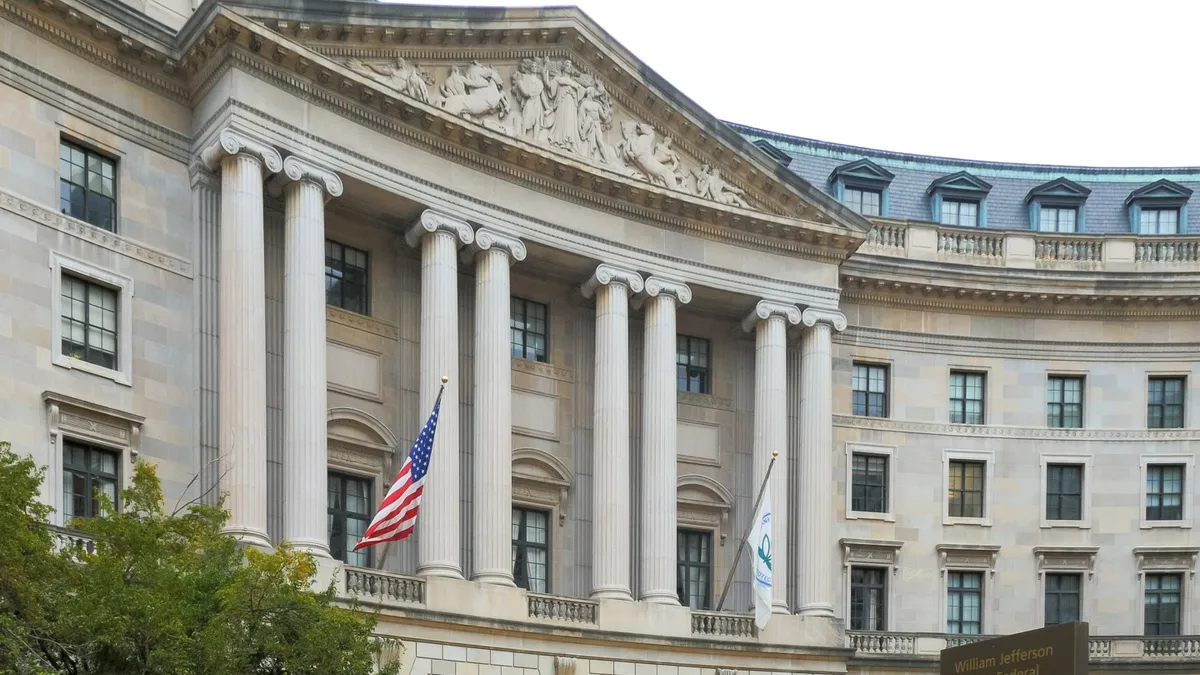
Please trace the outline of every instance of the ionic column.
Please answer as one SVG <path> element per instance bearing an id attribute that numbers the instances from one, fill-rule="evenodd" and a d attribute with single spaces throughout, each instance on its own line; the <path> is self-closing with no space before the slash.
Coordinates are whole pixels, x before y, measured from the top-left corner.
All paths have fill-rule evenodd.
<path id="1" fill-rule="evenodd" d="M 511 403 L 510 265 L 526 258 L 526 247 L 517 239 L 485 228 L 476 231 L 474 244 L 463 257 L 474 255 L 476 272 L 474 363 L 473 488 L 473 581 L 513 586 L 511 547 L 512 458 Z"/>
<path id="2" fill-rule="evenodd" d="M 591 598 L 597 599 L 631 600 L 629 533 L 630 521 L 629 424 L 628 303 L 630 294 L 643 290 L 643 280 L 636 271 L 602 263 L 581 289 L 585 297 L 596 297 L 596 330 L 593 437 L 593 570 Z"/>
<path id="3" fill-rule="evenodd" d="M 833 617 L 833 601 L 837 591 L 834 585 L 832 554 L 834 547 L 831 525 L 833 517 L 832 432 L 832 373 L 831 336 L 833 330 L 843 331 L 847 324 L 845 316 L 837 311 L 809 308 L 803 311 L 802 321 L 806 328 L 801 339 L 801 453 L 799 458 L 800 494 L 799 525 L 798 529 L 800 565 L 798 614 L 805 616 Z"/>
<path id="4" fill-rule="evenodd" d="M 418 575 L 462 577 L 460 554 L 460 482 L 457 271 L 457 251 L 460 245 L 470 244 L 474 238 L 473 231 L 467 223 L 433 210 L 425 210 L 405 237 L 410 246 L 420 246 L 422 254 L 420 348 L 420 420 L 422 424 L 431 412 L 444 376 L 449 378 L 442 401 L 433 450 L 423 492 L 418 529 Z"/>
<path id="5" fill-rule="evenodd" d="M 645 329 L 642 432 L 641 567 L 641 600 L 664 604 L 679 604 L 677 592 L 677 520 L 676 516 L 677 450 L 676 303 L 685 304 L 691 300 L 691 289 L 684 283 L 653 276 L 646 280 Z"/>
<path id="6" fill-rule="evenodd" d="M 343 194 L 342 182 L 335 173 L 296 156 L 291 156 L 283 161 L 283 174 L 272 180 L 272 187 L 281 187 L 285 198 L 284 350 L 284 538 L 296 548 L 319 557 L 329 557 L 327 514 L 327 500 L 319 498 L 328 491 L 325 271 L 325 232 L 324 209 L 328 199 Z"/>
<path id="7" fill-rule="evenodd" d="M 780 457 L 772 471 L 769 483 L 772 503 L 772 609 L 774 613 L 788 613 L 788 571 L 787 548 L 789 498 L 786 459 L 782 453 L 787 449 L 787 427 L 786 332 L 788 324 L 795 325 L 801 323 L 800 309 L 793 305 L 763 300 L 743 322 L 743 330 L 755 330 L 756 340 L 753 469 L 756 489 L 761 483 L 775 451 L 781 452 Z"/>
<path id="8" fill-rule="evenodd" d="M 223 531 L 253 546 L 270 547 L 267 531 L 266 466 L 266 378 L 263 178 L 282 169 L 282 159 L 275 149 L 228 128 L 221 131 L 215 143 L 201 153 L 202 162 L 212 171 L 221 170 L 220 236 L 219 365 L 219 402 L 221 470 L 221 490 L 229 496 L 226 503 L 230 516 Z"/>

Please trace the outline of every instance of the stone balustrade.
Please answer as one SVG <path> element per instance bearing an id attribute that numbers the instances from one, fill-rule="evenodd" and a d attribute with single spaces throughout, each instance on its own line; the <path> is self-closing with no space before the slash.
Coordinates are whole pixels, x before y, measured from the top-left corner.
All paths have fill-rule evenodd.
<path id="1" fill-rule="evenodd" d="M 1090 636 L 1088 646 L 1089 660 L 1093 662 L 1106 661 L 1139 660 L 1166 661 L 1200 661 L 1200 636 L 1151 637 L 1147 636 Z M 927 657 L 935 660 L 942 649 L 987 639 L 995 636 L 971 636 L 924 633 L 848 631 L 847 636 L 847 647 L 856 650 L 858 656 L 886 658 L 893 657 Z"/>
<path id="2" fill-rule="evenodd" d="M 59 552 L 70 549 L 87 554 L 91 554 L 95 552 L 95 541 L 90 537 L 75 529 L 55 526 L 50 527 L 54 537 L 54 548 L 55 552 Z"/>
<path id="3" fill-rule="evenodd" d="M 693 634 L 714 637 L 743 638 L 753 639 L 755 635 L 754 615 L 746 614 L 692 610 L 691 615 L 691 626 Z"/>
<path id="4" fill-rule="evenodd" d="M 596 624 L 598 603 L 593 601 L 566 597 L 528 593 L 528 614 L 529 618 L 563 621 L 571 623 Z"/>
<path id="5" fill-rule="evenodd" d="M 344 568 L 345 586 L 348 595 L 366 599 L 383 604 L 420 604 L 424 602 L 425 590 L 425 581 L 419 578 L 371 569 L 347 566 Z"/>

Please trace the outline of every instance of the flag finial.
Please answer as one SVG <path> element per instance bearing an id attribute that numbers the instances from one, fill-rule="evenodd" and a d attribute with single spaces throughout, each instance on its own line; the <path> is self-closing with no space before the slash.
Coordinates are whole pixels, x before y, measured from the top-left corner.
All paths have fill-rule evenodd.
<path id="1" fill-rule="evenodd" d="M 779 453 L 779 451 L 778 450 L 774 450 L 772 453 L 773 458 L 774 457 L 778 457 Z"/>
<path id="2" fill-rule="evenodd" d="M 442 376 L 441 378 L 441 382 L 444 384 L 448 383 L 449 379 L 449 377 L 447 376 Z"/>

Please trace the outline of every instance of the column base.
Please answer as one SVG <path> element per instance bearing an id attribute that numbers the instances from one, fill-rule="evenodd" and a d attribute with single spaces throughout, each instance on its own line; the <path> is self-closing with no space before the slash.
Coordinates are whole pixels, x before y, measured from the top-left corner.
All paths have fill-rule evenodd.
<path id="1" fill-rule="evenodd" d="M 650 591 L 643 594 L 640 599 L 641 601 L 656 604 L 665 605 L 680 606 L 679 597 L 675 594 L 663 591 Z"/>
<path id="2" fill-rule="evenodd" d="M 423 566 L 418 566 L 416 573 L 417 576 L 453 578 L 462 580 L 464 578 L 459 567 L 450 563 L 431 563 Z"/>
<path id="3" fill-rule="evenodd" d="M 605 588 L 593 590 L 589 597 L 591 600 L 611 600 L 631 602 L 634 601 L 632 595 L 628 589 L 618 587 L 616 588 Z"/>
<path id="4" fill-rule="evenodd" d="M 790 614 L 792 613 L 788 606 L 784 603 L 776 602 L 772 604 L 772 614 Z"/>
<path id="5" fill-rule="evenodd" d="M 288 539 L 284 542 L 294 550 L 308 553 L 312 555 L 316 558 L 324 558 L 331 559 L 332 557 L 328 547 L 328 542 L 320 541 L 301 539 Z"/>
<path id="6" fill-rule="evenodd" d="M 471 581 L 501 586 L 515 587 L 516 585 L 510 571 L 509 573 L 493 571 L 478 571 L 471 577 Z"/>
<path id="7" fill-rule="evenodd" d="M 248 528 L 226 528 L 221 532 L 223 534 L 234 537 L 240 545 L 252 547 L 265 552 L 273 552 L 274 548 L 270 542 L 266 532 Z"/>
<path id="8" fill-rule="evenodd" d="M 796 614 L 803 617 L 821 617 L 832 618 L 834 614 L 832 605 L 821 603 L 815 603 L 801 606 Z"/>

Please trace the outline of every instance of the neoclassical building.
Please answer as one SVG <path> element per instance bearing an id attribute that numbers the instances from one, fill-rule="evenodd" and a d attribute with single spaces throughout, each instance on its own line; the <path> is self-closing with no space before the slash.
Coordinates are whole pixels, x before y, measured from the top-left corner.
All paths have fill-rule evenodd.
<path id="1" fill-rule="evenodd" d="M 5 373 L 0 437 L 50 469 L 44 496 L 59 526 L 94 511 L 96 490 L 115 496 L 137 459 L 157 464 L 169 500 L 226 498 L 230 532 L 254 547 L 288 543 L 315 555 L 343 598 L 378 614 L 384 659 L 400 659 L 405 675 L 709 675 L 935 673 L 941 647 L 1075 619 L 1090 622 L 1093 670 L 1200 673 L 1195 456 L 1200 423 L 1200 215 L 1189 215 L 1200 168 L 1115 169 L 1007 164 L 917 156 L 827 143 L 724 123 L 691 102 L 576 9 L 457 9 L 321 0 L 0 0 L 0 372 Z M 416 535 L 400 544 L 352 552 L 433 406 L 448 377 Z M 775 523 L 773 619 L 761 632 L 752 624 L 749 564 L 734 557 L 768 469 Z"/>

